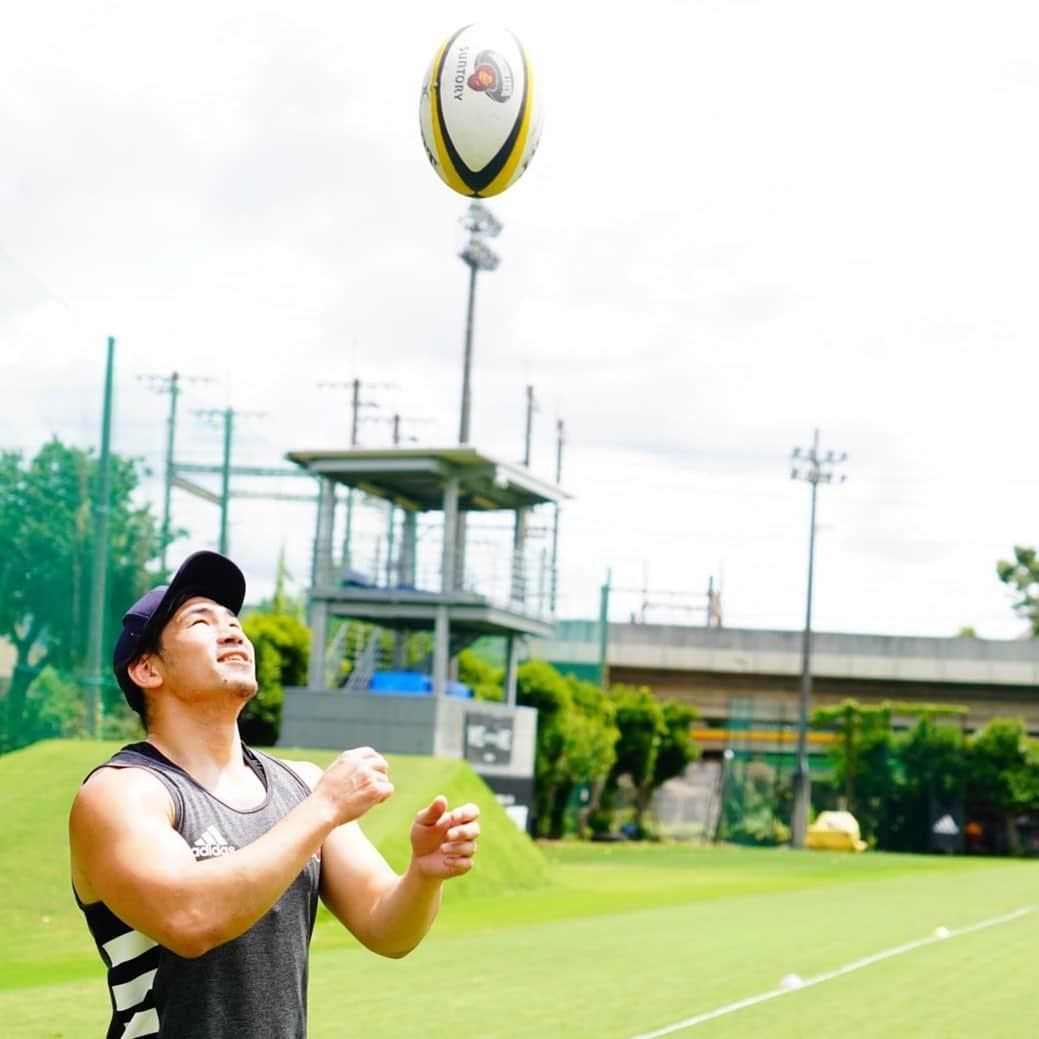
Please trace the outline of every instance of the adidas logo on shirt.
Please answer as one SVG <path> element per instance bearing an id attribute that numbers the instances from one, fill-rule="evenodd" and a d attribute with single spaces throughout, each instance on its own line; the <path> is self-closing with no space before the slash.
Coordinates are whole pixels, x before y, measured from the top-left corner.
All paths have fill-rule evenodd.
<path id="1" fill-rule="evenodd" d="M 202 836 L 195 840 L 191 850 L 196 860 L 226 855 L 236 850 L 234 846 L 230 845 L 227 841 L 214 826 L 210 826 L 203 832 Z"/>

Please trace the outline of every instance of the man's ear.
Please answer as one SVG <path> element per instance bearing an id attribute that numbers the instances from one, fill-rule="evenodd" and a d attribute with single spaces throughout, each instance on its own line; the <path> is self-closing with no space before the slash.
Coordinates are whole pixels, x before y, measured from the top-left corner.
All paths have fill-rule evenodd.
<path id="1" fill-rule="evenodd" d="M 156 666 L 156 660 L 153 654 L 144 654 L 128 665 L 127 670 L 128 675 L 135 684 L 142 689 L 154 689 L 161 685 L 163 678 Z"/>

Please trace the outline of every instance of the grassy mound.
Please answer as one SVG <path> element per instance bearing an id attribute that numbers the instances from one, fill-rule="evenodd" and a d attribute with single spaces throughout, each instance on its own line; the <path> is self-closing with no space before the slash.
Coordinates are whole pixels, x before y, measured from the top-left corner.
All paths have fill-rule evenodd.
<path id="1" fill-rule="evenodd" d="M 368 812 L 361 824 L 366 834 L 395 869 L 401 870 L 406 866 L 410 852 L 408 833 L 414 815 L 439 794 L 445 795 L 451 808 L 470 801 L 480 805 L 482 837 L 474 871 L 459 883 L 447 884 L 445 897 L 449 900 L 504 893 L 539 887 L 547 880 L 548 868 L 542 852 L 508 817 L 482 779 L 464 761 L 398 755 L 388 757 L 395 794 L 391 799 Z M 306 759 L 325 767 L 337 756 L 332 751 L 279 749 L 277 755 L 288 760 Z"/>
<path id="2" fill-rule="evenodd" d="M 30 984 L 51 976 L 73 977 L 92 975 L 98 971 L 97 955 L 73 898 L 69 877 L 67 826 L 68 811 L 77 789 L 88 772 L 118 749 L 118 743 L 86 741 L 48 741 L 0 758 L 0 833 L 0 902 L 3 924 L 0 928 L 0 955 L 6 985 Z M 538 848 L 510 821 L 480 778 L 464 762 L 413 757 L 390 757 L 391 775 L 397 791 L 392 799 L 371 812 L 361 823 L 367 835 L 396 869 L 405 866 L 408 853 L 407 834 L 413 814 L 440 792 L 447 796 L 451 805 L 473 800 L 480 805 L 483 834 L 476 869 L 467 877 L 447 885 L 446 902 L 537 887 L 545 882 L 548 867 Z M 326 751 L 284 751 L 278 748 L 277 756 L 309 760 L 325 766 L 335 755 Z M 337 925 L 319 931 L 342 931 Z"/>

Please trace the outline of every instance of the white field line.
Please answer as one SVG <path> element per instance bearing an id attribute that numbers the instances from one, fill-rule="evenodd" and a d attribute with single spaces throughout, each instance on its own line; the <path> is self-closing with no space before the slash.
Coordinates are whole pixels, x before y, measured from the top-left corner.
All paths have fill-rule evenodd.
<path id="1" fill-rule="evenodd" d="M 790 989 L 780 988 L 761 993 L 664 1027 L 660 1029 L 635 1036 L 631 1039 L 654 1039 L 675 1033 L 740 1010 L 826 982 L 873 964 L 933 943 L 958 937 L 1015 920 L 1033 911 L 1034 907 L 1026 906 L 1009 913 L 950 931 L 944 936 L 933 935 L 879 952 L 803 981 L 799 987 Z"/>

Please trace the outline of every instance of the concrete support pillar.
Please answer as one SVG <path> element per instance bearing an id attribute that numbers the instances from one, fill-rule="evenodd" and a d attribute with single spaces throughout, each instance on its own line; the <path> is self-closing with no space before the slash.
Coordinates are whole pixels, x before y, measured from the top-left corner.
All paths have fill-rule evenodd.
<path id="1" fill-rule="evenodd" d="M 516 706 L 518 658 L 518 641 L 516 637 L 509 634 L 506 638 L 506 652 L 504 686 L 504 698 L 506 703 L 511 706 Z"/>
<path id="2" fill-rule="evenodd" d="M 400 551 L 400 583 L 406 586 L 414 588 L 416 581 L 415 565 L 416 559 L 417 531 L 417 514 L 413 511 L 408 509 L 404 511 L 402 527 L 402 541 Z"/>
<path id="3" fill-rule="evenodd" d="M 443 539 L 441 591 L 448 594 L 458 589 L 458 563 L 459 555 L 458 532 L 458 496 L 459 484 L 457 478 L 450 478 L 445 485 L 443 500 Z"/>
<path id="4" fill-rule="evenodd" d="M 413 510 L 404 508 L 402 512 L 401 533 L 397 577 L 400 586 L 407 588 L 414 588 L 416 584 L 417 514 Z M 393 669 L 403 670 L 405 663 L 405 636 L 400 630 L 395 630 L 393 645 Z"/>
<path id="5" fill-rule="evenodd" d="M 433 675 L 433 696 L 440 697 L 446 695 L 450 652 L 450 629 L 447 605 L 441 605 L 436 608 L 434 635 Z"/>
<path id="6" fill-rule="evenodd" d="M 448 597 L 458 589 L 458 564 L 459 554 L 458 533 L 459 520 L 458 502 L 459 482 L 457 477 L 451 477 L 445 484 L 443 499 L 443 539 L 441 585 L 441 593 Z M 446 604 L 436 608 L 435 628 L 433 689 L 436 696 L 446 695 L 446 686 L 451 666 L 449 613 Z"/>
<path id="7" fill-rule="evenodd" d="M 525 605 L 527 597 L 526 550 L 527 526 L 527 510 L 518 508 L 515 512 L 514 526 L 513 547 L 511 566 L 510 600 L 513 605 L 521 610 Z"/>
<path id="8" fill-rule="evenodd" d="M 311 649 L 308 667 L 308 687 L 312 689 L 327 689 L 325 660 L 326 654 L 328 619 L 328 602 L 321 597 L 321 590 L 328 587 L 332 580 L 332 542 L 335 513 L 335 489 L 333 483 L 325 477 L 319 480 L 319 498 L 312 567 L 309 613 L 309 623 L 311 630 Z"/>
<path id="9" fill-rule="evenodd" d="M 328 617 L 327 603 L 311 603 L 309 625 L 311 629 L 311 650 L 309 658 L 307 684 L 310 689 L 327 689 L 326 670 L 326 656 Z"/>

